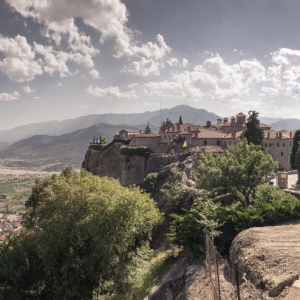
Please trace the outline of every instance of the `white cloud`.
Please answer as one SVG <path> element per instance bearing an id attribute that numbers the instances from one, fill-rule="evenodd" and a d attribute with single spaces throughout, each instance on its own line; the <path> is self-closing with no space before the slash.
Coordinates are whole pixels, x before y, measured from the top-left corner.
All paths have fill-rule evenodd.
<path id="1" fill-rule="evenodd" d="M 14 101 L 19 99 L 20 95 L 18 92 L 14 91 L 12 94 L 4 93 L 0 93 L 0 101 Z"/>
<path id="2" fill-rule="evenodd" d="M 35 54 L 32 50 L 25 37 L 18 35 L 14 38 L 8 38 L 0 35 L 0 51 L 6 56 L 0 63 L 0 71 L 7 75 L 11 81 L 20 82 L 24 82 L 33 80 L 37 75 L 41 75 L 43 72 L 39 62 L 34 60 Z"/>
<path id="3" fill-rule="evenodd" d="M 24 89 L 23 90 L 27 93 L 31 93 L 35 91 L 36 90 L 29 87 L 30 86 L 26 86 L 22 88 Z"/>
<path id="4" fill-rule="evenodd" d="M 143 85 L 146 94 L 181 98 L 189 101 L 190 100 L 198 101 L 199 99 L 217 101 L 223 102 L 228 101 L 233 101 L 244 95 L 248 95 L 251 86 L 255 83 L 265 80 L 265 69 L 257 60 L 248 61 L 244 60 L 237 64 L 230 65 L 225 63 L 219 55 L 217 55 L 205 60 L 202 65 L 196 65 L 192 71 L 176 72 L 172 74 L 172 79 L 168 81 L 154 82 L 150 82 Z"/>
<path id="5" fill-rule="evenodd" d="M 98 71 L 94 69 L 90 71 L 89 74 L 93 79 L 101 79 L 101 77 Z"/>
<path id="6" fill-rule="evenodd" d="M 174 67 L 187 67 L 188 65 L 188 60 L 186 59 L 182 59 L 181 63 L 177 58 L 170 58 L 166 63 L 171 66 Z"/>
<path id="7" fill-rule="evenodd" d="M 284 48 L 282 48 L 277 51 L 271 53 L 272 58 L 271 62 L 273 63 L 268 70 L 268 78 L 273 86 L 272 94 L 276 94 L 275 93 L 289 97 L 295 98 L 299 98 L 300 92 L 300 86 L 299 82 L 300 76 L 300 50 L 295 50 Z"/>
<path id="8" fill-rule="evenodd" d="M 137 98 L 135 91 L 131 90 L 127 92 L 121 92 L 118 87 L 110 87 L 102 89 L 103 88 L 93 87 L 90 85 L 87 89 L 87 93 L 95 97 L 101 98 L 118 99 L 124 98 L 125 99 Z"/>
<path id="9" fill-rule="evenodd" d="M 140 61 L 135 61 L 128 65 L 129 66 L 124 67 L 122 71 L 124 72 L 131 73 L 138 76 L 145 76 L 154 75 L 158 75 L 160 74 L 160 70 L 159 68 L 160 64 L 152 59 L 146 60 L 148 59 L 142 58 L 141 57 Z"/>
<path id="10" fill-rule="evenodd" d="M 41 64 L 45 72 L 52 75 L 57 71 L 61 77 L 64 77 L 72 75 L 67 65 L 67 61 L 73 61 L 78 64 L 86 68 L 91 68 L 94 64 L 91 55 L 87 54 L 84 55 L 80 53 L 76 53 L 59 51 L 54 50 L 53 46 L 44 46 L 40 44 L 34 43 L 34 49 L 36 53 L 42 55 L 44 58 Z"/>
<path id="11" fill-rule="evenodd" d="M 31 17 L 46 27 L 45 34 L 60 46 L 62 39 L 67 39 L 70 48 L 74 51 L 81 51 L 83 54 L 96 55 L 99 51 L 92 46 L 90 38 L 84 33 L 80 32 L 74 22 L 74 18 L 82 18 L 83 22 L 92 27 L 101 33 L 100 41 L 103 42 L 108 39 L 113 39 L 115 42 L 115 56 L 118 57 L 126 56 L 131 57 L 136 56 L 155 59 L 154 60 L 160 59 L 172 50 L 165 42 L 161 35 L 157 35 L 157 43 L 149 42 L 138 46 L 135 40 L 135 36 L 136 32 L 127 27 L 128 17 L 128 13 L 125 5 L 119 0 L 95 0 L 91 1 L 73 0 L 56 1 L 50 0 L 37 1 L 35 0 L 6 0 L 15 10 L 25 17 Z"/>
<path id="12" fill-rule="evenodd" d="M 57 86 L 61 87 L 62 85 L 61 81 L 60 83 L 57 84 Z"/>
<path id="13" fill-rule="evenodd" d="M 137 87 L 138 85 L 138 83 L 131 83 L 133 84 L 129 84 L 128 87 L 129 89 L 133 89 Z"/>

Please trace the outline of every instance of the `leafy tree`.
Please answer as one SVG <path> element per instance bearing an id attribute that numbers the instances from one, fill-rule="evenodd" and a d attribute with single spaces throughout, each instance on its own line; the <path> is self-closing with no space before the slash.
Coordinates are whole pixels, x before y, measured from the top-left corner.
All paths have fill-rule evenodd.
<path id="1" fill-rule="evenodd" d="M 103 137 L 102 138 L 101 135 L 99 140 L 100 144 L 106 144 L 108 142 L 107 138 Z"/>
<path id="2" fill-rule="evenodd" d="M 269 153 L 264 151 L 261 147 L 253 144 L 252 143 L 248 144 L 246 139 L 242 139 L 237 143 L 236 147 L 229 147 L 224 154 L 214 157 L 210 154 L 201 156 L 200 162 L 198 168 L 200 179 L 198 183 L 199 187 L 210 191 L 215 195 L 221 195 L 230 194 L 246 206 L 249 206 L 250 202 L 250 197 L 255 198 L 257 186 L 265 182 L 269 182 L 273 175 L 274 170 L 277 168 L 277 162 L 274 161 Z"/>
<path id="3" fill-rule="evenodd" d="M 170 232 L 168 235 L 168 240 L 171 242 L 189 249 L 197 255 L 204 254 L 205 250 L 205 232 L 212 238 L 216 237 L 221 233 L 218 229 L 220 225 L 218 217 L 218 211 L 220 207 L 220 203 L 215 203 L 206 192 L 200 197 L 195 199 L 193 203 L 191 208 L 182 215 L 175 214 L 171 214 L 174 220 L 172 222 L 170 228 Z"/>
<path id="4" fill-rule="evenodd" d="M 298 183 L 300 183 L 300 142 L 298 142 L 298 146 L 297 151 L 295 157 L 295 168 L 297 169 L 298 173 Z"/>
<path id="5" fill-rule="evenodd" d="M 258 118 L 258 112 L 254 111 L 250 111 L 248 112 L 249 116 L 248 118 L 241 136 L 242 138 L 246 138 L 249 144 L 252 143 L 255 145 L 259 145 L 263 147 L 264 149 L 264 144 L 263 142 L 264 136 L 262 128 L 260 128 L 260 122 Z"/>
<path id="6" fill-rule="evenodd" d="M 298 147 L 300 140 L 300 130 L 297 130 L 294 135 L 293 142 L 292 151 L 290 157 L 290 164 L 292 169 L 296 169 L 296 155 Z"/>
<path id="7" fill-rule="evenodd" d="M 144 133 L 147 134 L 151 134 L 152 133 L 149 123 L 148 123 L 144 130 Z"/>
<path id="8" fill-rule="evenodd" d="M 54 175 L 43 180 L 37 180 L 31 195 L 26 203 L 27 212 L 23 219 L 26 230 L 26 235 L 34 242 L 37 259 L 42 263 L 41 272 L 32 278 L 32 282 L 25 285 L 27 289 L 34 293 L 39 299 L 46 288 L 50 291 L 48 299 L 91 299 L 94 290 L 98 289 L 101 293 L 105 292 L 105 283 L 119 279 L 123 273 L 124 266 L 128 265 L 134 255 L 136 250 L 143 242 L 151 237 L 152 228 L 161 221 L 161 216 L 153 200 L 145 193 L 141 193 L 139 189 L 135 187 L 126 188 L 121 186 L 118 181 L 104 177 L 94 176 L 83 169 L 79 174 L 72 167 L 66 167 L 60 175 Z M 7 265 L 3 259 L 5 257 L 13 257 L 13 253 L 18 249 L 13 245 L 3 251 L 0 260 L 0 266 Z M 9 283 L 8 293 L 12 296 L 14 292 L 25 290 L 17 280 Z M 0 272 L 1 283 L 6 282 L 10 275 L 2 273 L 5 268 L 1 267 Z M 24 269 L 28 273 L 25 258 L 18 270 Z M 28 247 L 19 251 L 27 253 Z M 24 291 L 23 298 L 18 299 L 26 299 Z"/>

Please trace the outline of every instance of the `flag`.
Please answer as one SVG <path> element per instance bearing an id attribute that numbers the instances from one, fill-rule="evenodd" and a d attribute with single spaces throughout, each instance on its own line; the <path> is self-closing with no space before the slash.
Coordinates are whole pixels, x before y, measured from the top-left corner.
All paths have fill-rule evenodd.
<path id="1" fill-rule="evenodd" d="M 183 148 L 187 147 L 187 143 L 188 142 L 184 141 L 183 146 Z"/>

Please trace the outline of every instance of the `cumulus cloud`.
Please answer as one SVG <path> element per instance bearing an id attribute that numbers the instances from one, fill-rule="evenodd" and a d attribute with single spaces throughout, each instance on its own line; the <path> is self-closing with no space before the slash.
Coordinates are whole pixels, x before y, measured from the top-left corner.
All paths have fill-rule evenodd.
<path id="1" fill-rule="evenodd" d="M 0 71 L 7 75 L 11 81 L 20 82 L 24 82 L 33 80 L 37 75 L 41 75 L 43 72 L 39 62 L 35 60 L 35 54 L 32 50 L 25 37 L 18 35 L 14 38 L 8 38 L 0 35 L 0 51 L 6 56 L 0 63 Z"/>
<path id="2" fill-rule="evenodd" d="M 84 55 L 80 53 L 74 53 L 70 52 L 58 51 L 54 50 L 53 46 L 44 46 L 40 44 L 34 43 L 34 49 L 36 53 L 42 55 L 44 59 L 41 63 L 45 72 L 52 75 L 57 71 L 61 77 L 65 77 L 69 75 L 72 75 L 67 65 L 67 61 L 72 61 L 86 68 L 90 68 L 94 66 L 92 58 L 89 54 Z"/>
<path id="3" fill-rule="evenodd" d="M 116 99 L 123 99 L 121 98 L 127 99 L 136 98 L 137 96 L 135 92 L 136 91 L 131 90 L 127 92 L 121 92 L 118 87 L 110 87 L 102 89 L 103 88 L 94 87 L 90 85 L 87 89 L 87 93 L 95 97 L 101 98 Z"/>
<path id="4" fill-rule="evenodd" d="M 128 65 L 129 66 L 124 67 L 122 71 L 124 72 L 131 73 L 138 76 L 145 76 L 154 75 L 158 75 L 160 74 L 160 70 L 159 68 L 160 64 L 152 59 L 146 60 L 148 59 L 142 58 L 141 57 L 140 61 L 135 61 Z"/>
<path id="5" fill-rule="evenodd" d="M 244 60 L 237 64 L 230 65 L 225 63 L 219 55 L 217 55 L 207 59 L 200 65 L 195 66 L 192 71 L 176 72 L 172 74 L 172 79 L 168 81 L 154 82 L 150 82 L 143 85 L 146 94 L 173 97 L 178 97 L 183 99 L 196 101 L 200 99 L 203 99 L 215 101 L 225 101 L 237 99 L 243 95 L 247 95 L 253 83 L 265 80 L 265 69 L 257 60 L 249 61 Z"/>
<path id="6" fill-rule="evenodd" d="M 170 58 L 166 63 L 171 66 L 174 67 L 187 67 L 188 65 L 188 60 L 186 59 L 182 59 L 181 63 L 177 58 Z"/>
<path id="7" fill-rule="evenodd" d="M 14 92 L 10 94 L 6 93 L 0 93 L 0 101 L 14 101 L 19 99 L 20 95 L 18 92 L 14 91 Z"/>
<path id="8" fill-rule="evenodd" d="M 295 50 L 284 48 L 282 48 L 270 54 L 272 58 L 271 60 L 272 64 L 268 69 L 268 77 L 270 81 L 273 86 L 272 90 L 265 90 L 265 92 L 271 91 L 272 94 L 280 94 L 287 97 L 298 98 L 300 94 L 300 86 L 299 82 L 300 76 L 300 50 Z"/>
<path id="9" fill-rule="evenodd" d="M 31 93 L 35 91 L 36 90 L 29 87 L 30 86 L 26 86 L 22 88 L 24 89 L 23 90 L 27 93 Z"/>
<path id="10" fill-rule="evenodd" d="M 90 71 L 89 74 L 93 79 L 100 79 L 101 77 L 98 71 L 94 69 Z"/>
<path id="11" fill-rule="evenodd" d="M 133 57 L 138 56 L 156 60 L 161 58 L 172 50 L 165 42 L 163 36 L 157 35 L 155 43 L 150 42 L 138 45 L 135 38 L 135 32 L 127 27 L 128 17 L 128 13 L 125 5 L 119 0 L 91 0 L 87 1 L 77 0 L 65 0 L 61 1 L 45 0 L 41 1 L 31 0 L 6 0 L 11 6 L 23 16 L 32 18 L 45 26 L 45 35 L 54 41 L 57 45 L 61 44 L 62 39 L 67 39 L 70 49 L 77 51 L 90 56 L 96 55 L 99 51 L 92 46 L 90 38 L 84 33 L 79 31 L 74 22 L 74 18 L 81 18 L 85 24 L 90 26 L 100 32 L 100 41 L 103 42 L 108 39 L 113 39 L 115 42 L 115 56 L 120 57 L 124 56 Z"/>

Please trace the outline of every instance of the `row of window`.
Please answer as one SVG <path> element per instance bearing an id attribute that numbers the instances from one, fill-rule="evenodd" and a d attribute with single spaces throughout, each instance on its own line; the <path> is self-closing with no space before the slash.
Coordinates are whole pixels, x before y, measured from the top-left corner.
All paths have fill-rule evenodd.
<path id="1" fill-rule="evenodd" d="M 269 148 L 270 147 L 274 146 L 276 144 L 272 143 L 269 143 Z M 283 142 L 282 147 L 285 147 L 287 145 L 284 143 Z M 290 148 L 292 146 L 292 142 L 290 140 Z M 277 143 L 277 147 L 280 147 L 280 143 Z M 268 147 L 268 144 L 266 143 L 265 142 L 265 147 Z"/>

